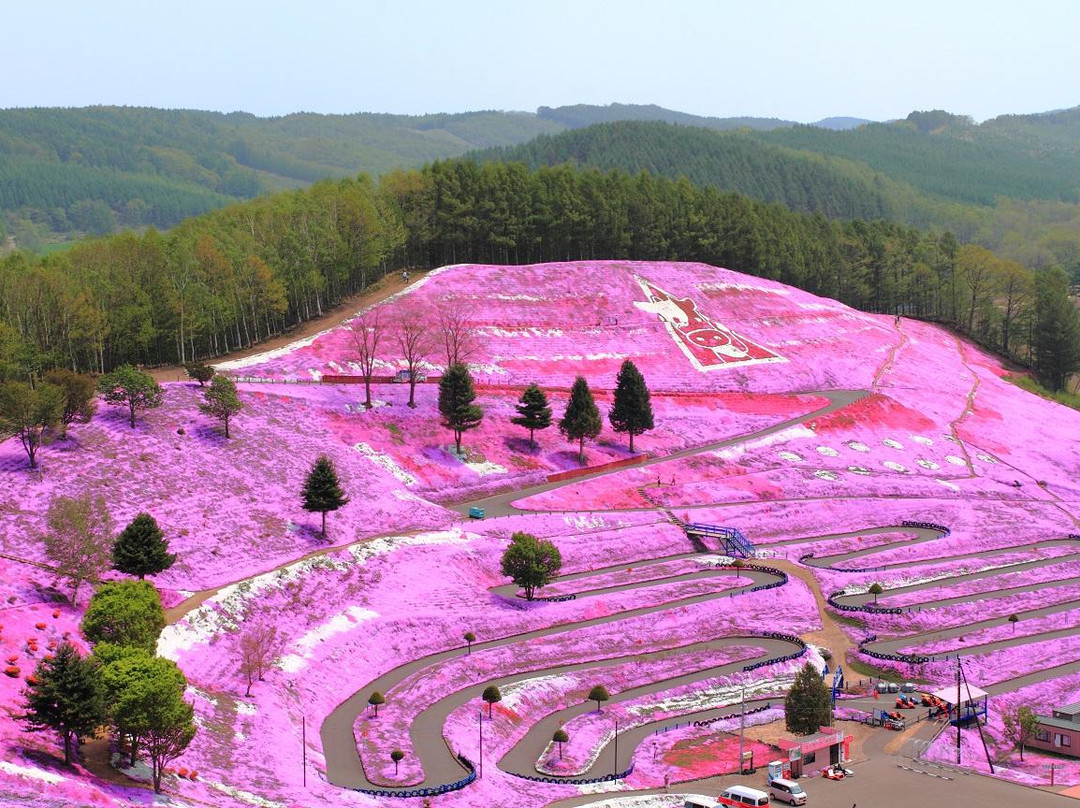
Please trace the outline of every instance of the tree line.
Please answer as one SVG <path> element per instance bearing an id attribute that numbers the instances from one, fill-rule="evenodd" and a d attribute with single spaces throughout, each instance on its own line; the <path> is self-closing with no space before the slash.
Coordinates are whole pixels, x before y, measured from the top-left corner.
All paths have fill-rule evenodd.
<path id="1" fill-rule="evenodd" d="M 88 241 L 63 253 L 37 259 L 18 252 L 0 261 L 0 375 L 26 378 L 53 366 L 102 373 L 125 363 L 155 365 L 208 359 L 259 342 L 317 316 L 374 282 L 393 266 L 426 267 L 458 262 L 523 263 L 597 259 L 698 261 L 780 281 L 864 310 L 934 319 L 1035 366 L 1048 380 L 1057 379 L 1079 331 L 1069 310 L 1067 281 L 1054 269 L 1032 270 L 971 245 L 961 246 L 952 235 L 877 221 L 837 221 L 654 175 L 557 166 L 531 170 L 517 163 L 478 163 L 461 158 L 388 174 L 377 184 L 362 176 L 245 202 L 189 220 L 165 236 L 153 230 Z"/>

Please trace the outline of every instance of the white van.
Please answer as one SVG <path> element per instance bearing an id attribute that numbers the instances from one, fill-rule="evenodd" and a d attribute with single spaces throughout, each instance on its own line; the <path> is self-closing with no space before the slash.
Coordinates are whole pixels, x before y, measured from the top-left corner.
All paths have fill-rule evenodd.
<path id="1" fill-rule="evenodd" d="M 762 791 L 744 786 L 732 786 L 722 791 L 718 799 L 720 805 L 741 807 L 746 806 L 769 806 L 770 795 Z"/>
<path id="2" fill-rule="evenodd" d="M 684 808 L 718 808 L 720 804 L 714 800 L 705 796 L 695 795 L 688 795 L 684 803 Z"/>
<path id="3" fill-rule="evenodd" d="M 806 804 L 807 797 L 806 793 L 799 784 L 793 781 L 780 778 L 776 778 L 770 784 L 769 793 L 775 799 L 794 805 L 802 805 Z"/>

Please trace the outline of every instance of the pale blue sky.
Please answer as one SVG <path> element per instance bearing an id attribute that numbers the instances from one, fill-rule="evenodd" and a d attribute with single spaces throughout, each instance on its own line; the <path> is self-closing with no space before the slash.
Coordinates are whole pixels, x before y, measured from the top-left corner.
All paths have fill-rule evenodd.
<path id="1" fill-rule="evenodd" d="M 488 109 L 521 110 L 578 103 L 651 103 L 700 115 L 777 117 L 803 121 L 844 114 L 880 120 L 903 117 L 912 110 L 941 108 L 981 120 L 1001 114 L 1046 111 L 1080 104 L 1075 55 L 1080 31 L 1080 2 L 1068 0 L 858 2 L 842 0 L 625 0 L 443 1 L 249 0 L 10 0 L 0 12 L 0 107 L 122 105 L 249 111 L 264 117 L 298 111 L 341 113 L 362 111 L 410 113 Z"/>

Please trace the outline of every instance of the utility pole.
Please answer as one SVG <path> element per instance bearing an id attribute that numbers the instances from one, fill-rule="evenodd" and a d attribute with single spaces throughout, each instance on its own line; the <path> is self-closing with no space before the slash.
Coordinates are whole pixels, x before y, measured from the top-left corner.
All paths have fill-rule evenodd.
<path id="1" fill-rule="evenodd" d="M 617 747 L 618 739 L 618 721 L 616 717 L 614 720 L 615 724 L 614 741 L 614 763 L 613 780 L 618 780 L 618 745 Z"/>
<path id="2" fill-rule="evenodd" d="M 959 766 L 961 762 L 961 729 L 960 720 L 961 698 L 961 675 L 960 658 L 958 653 L 957 658 L 957 668 L 956 675 L 957 691 L 956 714 L 956 762 Z"/>
<path id="3" fill-rule="evenodd" d="M 479 777 L 482 778 L 483 761 L 482 744 L 483 713 L 482 708 L 478 711 L 479 721 L 478 725 L 479 729 L 479 756 L 478 754 Z"/>
<path id="4" fill-rule="evenodd" d="M 743 762 L 744 740 L 745 697 L 745 680 L 741 684 L 740 711 L 740 724 L 739 745 L 738 768 L 738 774 L 742 775 L 743 771 L 742 760 Z"/>
<path id="5" fill-rule="evenodd" d="M 306 761 L 306 715 L 302 715 L 302 746 L 303 768 L 303 785 L 306 789 L 306 772 L 307 768 Z"/>

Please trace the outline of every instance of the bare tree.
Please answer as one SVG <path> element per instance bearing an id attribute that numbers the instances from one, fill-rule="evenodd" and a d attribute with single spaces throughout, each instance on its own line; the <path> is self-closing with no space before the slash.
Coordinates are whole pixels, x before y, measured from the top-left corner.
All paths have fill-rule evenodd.
<path id="1" fill-rule="evenodd" d="M 442 345 L 443 354 L 446 361 L 445 366 L 448 368 L 456 364 L 467 364 L 479 348 L 475 327 L 471 325 L 463 306 L 444 301 L 437 309 L 438 324 Z"/>
<path id="2" fill-rule="evenodd" d="M 255 681 L 262 681 L 267 670 L 281 648 L 276 626 L 269 623 L 260 621 L 245 629 L 239 638 L 240 672 L 247 682 L 246 696 L 251 696 L 251 688 Z"/>
<path id="3" fill-rule="evenodd" d="M 431 326 L 428 319 L 428 313 L 417 309 L 406 309 L 401 312 L 395 324 L 395 337 L 408 374 L 409 392 L 408 406 L 415 409 L 415 387 L 422 371 L 423 366 L 435 348 Z"/>
<path id="4" fill-rule="evenodd" d="M 96 580 L 111 567 L 111 551 L 113 543 L 113 523 L 103 497 L 86 494 L 78 497 L 56 496 L 51 501 L 46 515 L 47 531 L 44 537 L 45 553 L 54 566 L 58 578 L 67 579 L 71 586 L 71 602 L 74 607 L 82 583 Z"/>
<path id="5" fill-rule="evenodd" d="M 371 383 L 377 351 L 383 336 L 384 329 L 378 309 L 365 311 L 352 321 L 351 327 L 351 337 L 365 385 L 365 406 L 368 410 L 372 407 L 371 390 Z"/>

